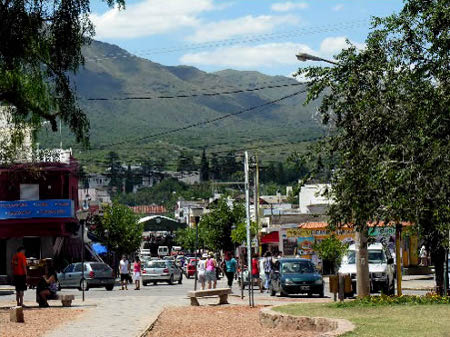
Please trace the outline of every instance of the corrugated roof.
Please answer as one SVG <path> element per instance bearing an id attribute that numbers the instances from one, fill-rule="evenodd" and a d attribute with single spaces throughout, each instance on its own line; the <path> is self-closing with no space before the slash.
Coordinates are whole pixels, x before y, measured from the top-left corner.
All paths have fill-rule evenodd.
<path id="1" fill-rule="evenodd" d="M 163 206 L 159 205 L 141 205 L 139 206 L 134 206 L 130 207 L 133 211 L 134 213 L 141 214 L 162 214 L 167 213 L 167 209 Z"/>
<path id="2" fill-rule="evenodd" d="M 303 223 L 299 224 L 299 228 L 315 230 L 324 230 L 328 227 L 328 223 L 326 222 L 305 222 L 307 223 Z M 382 221 L 377 223 L 375 222 L 370 222 L 368 223 L 369 227 L 394 227 L 396 223 L 392 222 L 386 224 Z M 404 227 L 408 227 L 412 225 L 412 223 L 410 222 L 402 222 L 402 226 Z M 349 228 L 350 226 L 345 225 L 343 228 Z"/>

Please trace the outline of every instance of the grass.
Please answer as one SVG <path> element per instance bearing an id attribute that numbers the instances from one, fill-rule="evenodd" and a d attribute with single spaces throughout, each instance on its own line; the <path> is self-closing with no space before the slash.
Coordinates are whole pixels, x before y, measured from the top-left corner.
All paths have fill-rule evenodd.
<path id="1" fill-rule="evenodd" d="M 347 337 L 353 336 L 376 337 L 384 337 L 389 336 L 402 337 L 404 336 L 413 337 L 417 336 L 450 337 L 450 305 L 398 305 L 376 306 L 368 307 L 364 306 L 346 307 L 338 307 L 334 304 L 316 304 L 294 304 L 275 308 L 276 311 L 299 316 L 321 317 L 342 318 L 347 319 L 355 324 L 356 328 L 354 332 L 344 335 Z"/>

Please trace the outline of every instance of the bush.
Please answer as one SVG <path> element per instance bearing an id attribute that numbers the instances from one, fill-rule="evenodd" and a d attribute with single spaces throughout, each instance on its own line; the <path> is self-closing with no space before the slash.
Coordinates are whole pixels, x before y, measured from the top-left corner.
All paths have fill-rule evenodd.
<path id="1" fill-rule="evenodd" d="M 382 295 L 380 296 L 367 296 L 363 298 L 352 301 L 335 304 L 339 307 L 371 306 L 396 305 L 418 305 L 441 304 L 450 304 L 450 297 L 446 296 L 441 296 L 434 293 L 429 293 L 424 296 L 411 295 L 393 296 Z"/>

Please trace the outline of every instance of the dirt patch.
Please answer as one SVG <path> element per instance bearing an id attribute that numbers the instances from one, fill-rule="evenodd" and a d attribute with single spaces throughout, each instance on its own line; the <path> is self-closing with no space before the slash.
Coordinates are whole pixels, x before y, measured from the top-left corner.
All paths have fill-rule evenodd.
<path id="1" fill-rule="evenodd" d="M 145 337 L 163 337 L 172 336 L 195 337 L 290 337 L 308 337 L 317 336 L 317 333 L 297 331 L 286 332 L 262 327 L 259 322 L 259 312 L 262 307 L 251 308 L 244 306 L 202 306 L 198 307 L 187 307 L 166 309 L 160 316 L 153 328 Z"/>
<path id="2" fill-rule="evenodd" d="M 58 308 L 36 308 L 24 309 L 24 313 L 25 323 L 11 323 L 9 317 L 9 310 L 5 309 L 0 310 L 0 336 L 17 337 L 40 337 L 45 335 L 49 331 L 66 322 L 74 319 L 84 311 L 80 309 L 64 308 L 60 307 Z"/>

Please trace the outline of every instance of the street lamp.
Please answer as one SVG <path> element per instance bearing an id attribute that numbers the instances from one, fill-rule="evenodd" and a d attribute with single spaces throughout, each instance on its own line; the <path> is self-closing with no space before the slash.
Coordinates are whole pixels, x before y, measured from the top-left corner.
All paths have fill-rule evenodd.
<path id="1" fill-rule="evenodd" d="M 336 62 L 332 61 L 322 58 L 312 55 L 305 53 L 297 53 L 296 56 L 298 60 L 303 62 L 310 61 L 320 61 L 335 65 L 340 65 Z"/>
<path id="2" fill-rule="evenodd" d="M 194 218 L 196 230 L 195 249 L 195 265 L 194 286 L 194 291 L 198 290 L 197 289 L 198 277 L 197 272 L 197 268 L 199 259 L 198 252 L 198 241 L 199 231 L 198 227 L 199 227 L 200 218 L 203 212 L 203 208 L 192 208 L 192 214 Z"/>

